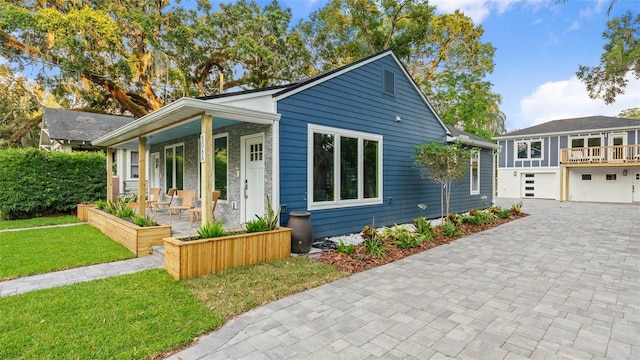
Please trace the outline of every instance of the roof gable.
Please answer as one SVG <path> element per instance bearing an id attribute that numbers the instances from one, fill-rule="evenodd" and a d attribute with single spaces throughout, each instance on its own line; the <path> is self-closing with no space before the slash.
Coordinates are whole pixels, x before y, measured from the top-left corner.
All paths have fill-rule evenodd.
<path id="1" fill-rule="evenodd" d="M 322 73 L 286 87 L 279 92 L 273 95 L 274 99 L 278 101 L 329 80 L 351 71 L 379 60 L 388 56 L 391 56 L 393 60 L 425 104 L 433 114 L 447 134 L 451 135 L 448 128 L 438 115 L 407 70 L 397 57 L 392 50 L 385 50 L 336 69 Z"/>
<path id="2" fill-rule="evenodd" d="M 123 126 L 132 122 L 136 118 L 129 117 L 67 110 L 61 109 L 43 108 L 43 122 L 48 132 L 49 138 L 57 140 L 76 141 L 91 141 Z"/>
<path id="3" fill-rule="evenodd" d="M 553 135 L 551 134 L 574 133 L 620 129 L 640 127 L 640 120 L 603 116 L 592 116 L 585 117 L 555 120 L 551 121 L 523 129 L 516 130 L 493 138 L 497 139 L 508 138 L 522 136 Z"/>

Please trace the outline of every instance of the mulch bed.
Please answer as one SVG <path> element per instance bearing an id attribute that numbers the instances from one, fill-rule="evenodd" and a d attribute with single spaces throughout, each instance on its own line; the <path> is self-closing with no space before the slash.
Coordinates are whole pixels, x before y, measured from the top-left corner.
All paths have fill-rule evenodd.
<path id="1" fill-rule="evenodd" d="M 363 245 L 356 246 L 355 252 L 349 255 L 335 251 L 324 251 L 318 260 L 320 262 L 331 265 L 341 270 L 352 274 L 370 269 L 405 258 L 405 257 L 426 251 L 437 246 L 444 245 L 463 237 L 492 228 L 528 215 L 521 212 L 518 216 L 513 216 L 509 219 L 496 219 L 478 226 L 472 225 L 468 223 L 463 223 L 460 227 L 461 231 L 461 235 L 457 237 L 447 237 L 441 234 L 439 226 L 434 228 L 433 240 L 427 241 L 423 241 L 418 247 L 407 249 L 403 249 L 390 242 L 385 242 L 385 255 L 382 257 L 367 256 Z"/>

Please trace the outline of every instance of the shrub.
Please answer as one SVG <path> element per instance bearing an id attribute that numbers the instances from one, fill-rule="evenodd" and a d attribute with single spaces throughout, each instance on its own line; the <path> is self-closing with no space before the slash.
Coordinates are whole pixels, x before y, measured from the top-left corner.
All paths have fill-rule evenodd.
<path id="1" fill-rule="evenodd" d="M 376 237 L 365 239 L 364 243 L 364 247 L 367 254 L 373 256 L 377 257 L 381 257 L 384 256 L 384 250 L 382 241 L 379 237 L 375 236 Z"/>
<path id="2" fill-rule="evenodd" d="M 459 226 L 451 221 L 447 220 L 442 224 L 441 231 L 442 229 L 442 234 L 447 237 L 455 237 L 459 235 L 460 235 L 460 231 Z"/>
<path id="3" fill-rule="evenodd" d="M 362 231 L 362 235 L 365 239 L 374 239 L 377 235 L 377 229 L 373 228 L 372 227 L 367 225 L 367 226 L 364 227 Z"/>
<path id="4" fill-rule="evenodd" d="M 103 210 L 104 211 L 107 205 L 107 202 L 104 200 L 98 200 L 93 203 L 97 206 L 97 207 L 99 210 Z"/>
<path id="5" fill-rule="evenodd" d="M 355 245 L 351 244 L 347 245 L 344 244 L 342 240 L 341 239 L 337 247 L 337 251 L 344 254 L 349 255 L 353 254 L 355 250 Z"/>
<path id="6" fill-rule="evenodd" d="M 131 216 L 132 221 L 137 225 L 141 227 L 157 226 L 158 225 L 156 220 L 148 216 L 146 216 L 136 215 L 138 214 Z"/>
<path id="7" fill-rule="evenodd" d="M 488 208 L 489 213 L 497 215 L 502 210 L 501 208 L 496 206 L 491 206 L 493 207 Z"/>
<path id="8" fill-rule="evenodd" d="M 446 220 L 447 221 L 451 222 L 458 226 L 459 225 L 462 223 L 462 219 L 460 215 L 458 214 L 453 213 L 447 215 Z"/>
<path id="9" fill-rule="evenodd" d="M 266 222 L 267 226 L 267 230 L 275 230 L 278 226 L 278 224 L 280 211 L 279 209 L 276 213 L 272 207 L 270 200 L 270 199 L 267 195 L 267 213 L 265 214 L 264 219 Z"/>
<path id="10" fill-rule="evenodd" d="M 70 213 L 77 209 L 77 204 L 87 203 L 106 198 L 106 162 L 104 153 L 72 152 L 74 153 L 52 152 L 30 148 L 28 149 L 6 149 L 0 151 L 0 195 L 0 212 L 6 217 L 12 219 L 33 217 L 39 215 Z"/>
<path id="11" fill-rule="evenodd" d="M 126 207 L 122 209 L 120 209 L 118 210 L 115 215 L 120 218 L 124 219 L 128 219 L 134 216 L 135 215 L 135 211 L 133 209 Z"/>
<path id="12" fill-rule="evenodd" d="M 211 223 L 206 223 L 202 224 L 198 230 L 199 236 L 203 239 L 219 237 L 226 235 L 224 228 L 224 222 L 217 220 Z"/>
<path id="13" fill-rule="evenodd" d="M 523 202 L 521 201 L 519 201 L 519 202 L 511 204 L 510 210 L 512 214 L 517 215 L 519 215 L 523 206 Z"/>
<path id="14" fill-rule="evenodd" d="M 497 214 L 497 216 L 501 219 L 506 219 L 510 218 L 511 214 L 509 210 L 507 209 L 501 209 Z"/>
<path id="15" fill-rule="evenodd" d="M 480 217 L 479 216 L 463 215 L 461 219 L 462 223 L 468 223 L 472 225 L 478 226 L 482 224 L 482 221 Z"/>
<path id="16" fill-rule="evenodd" d="M 247 222 L 246 227 L 247 232 L 249 233 L 267 231 L 269 230 L 269 226 L 265 218 L 256 215 L 256 219 L 250 220 L 252 221 Z"/>
<path id="17" fill-rule="evenodd" d="M 426 219 L 427 218 L 420 216 L 422 217 L 415 218 L 413 221 L 417 233 L 423 235 L 426 241 L 426 239 L 431 239 L 433 231 L 432 227 L 431 222 Z"/>

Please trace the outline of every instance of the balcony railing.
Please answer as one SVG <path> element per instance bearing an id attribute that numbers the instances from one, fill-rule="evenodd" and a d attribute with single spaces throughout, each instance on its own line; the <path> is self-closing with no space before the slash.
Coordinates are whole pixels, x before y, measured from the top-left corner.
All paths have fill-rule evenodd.
<path id="1" fill-rule="evenodd" d="M 616 145 L 614 146 L 586 147 L 580 148 L 568 148 L 562 149 L 562 164 L 577 164 L 600 163 L 623 163 L 636 162 L 640 163 L 640 145 Z"/>

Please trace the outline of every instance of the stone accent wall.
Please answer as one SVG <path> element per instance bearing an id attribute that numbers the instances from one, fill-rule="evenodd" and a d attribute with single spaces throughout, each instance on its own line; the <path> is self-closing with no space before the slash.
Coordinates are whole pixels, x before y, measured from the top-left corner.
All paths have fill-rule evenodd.
<path id="1" fill-rule="evenodd" d="M 243 181 L 240 177 L 241 171 L 241 137 L 264 132 L 264 145 L 263 143 L 265 174 L 265 194 L 271 195 L 273 187 L 272 154 L 272 127 L 268 125 L 259 125 L 244 123 L 214 130 L 214 135 L 228 133 L 228 200 L 219 200 L 216 209 L 216 218 L 225 222 L 225 227 L 238 228 L 242 226 L 240 219 L 243 193 L 242 189 Z M 185 157 L 184 162 L 184 188 L 200 191 L 198 179 L 200 166 L 199 139 L 199 134 L 197 134 L 164 143 L 149 146 L 149 153 L 160 152 L 160 185 L 166 192 L 165 155 L 165 146 L 184 142 Z M 236 210 L 231 206 L 236 203 Z"/>

